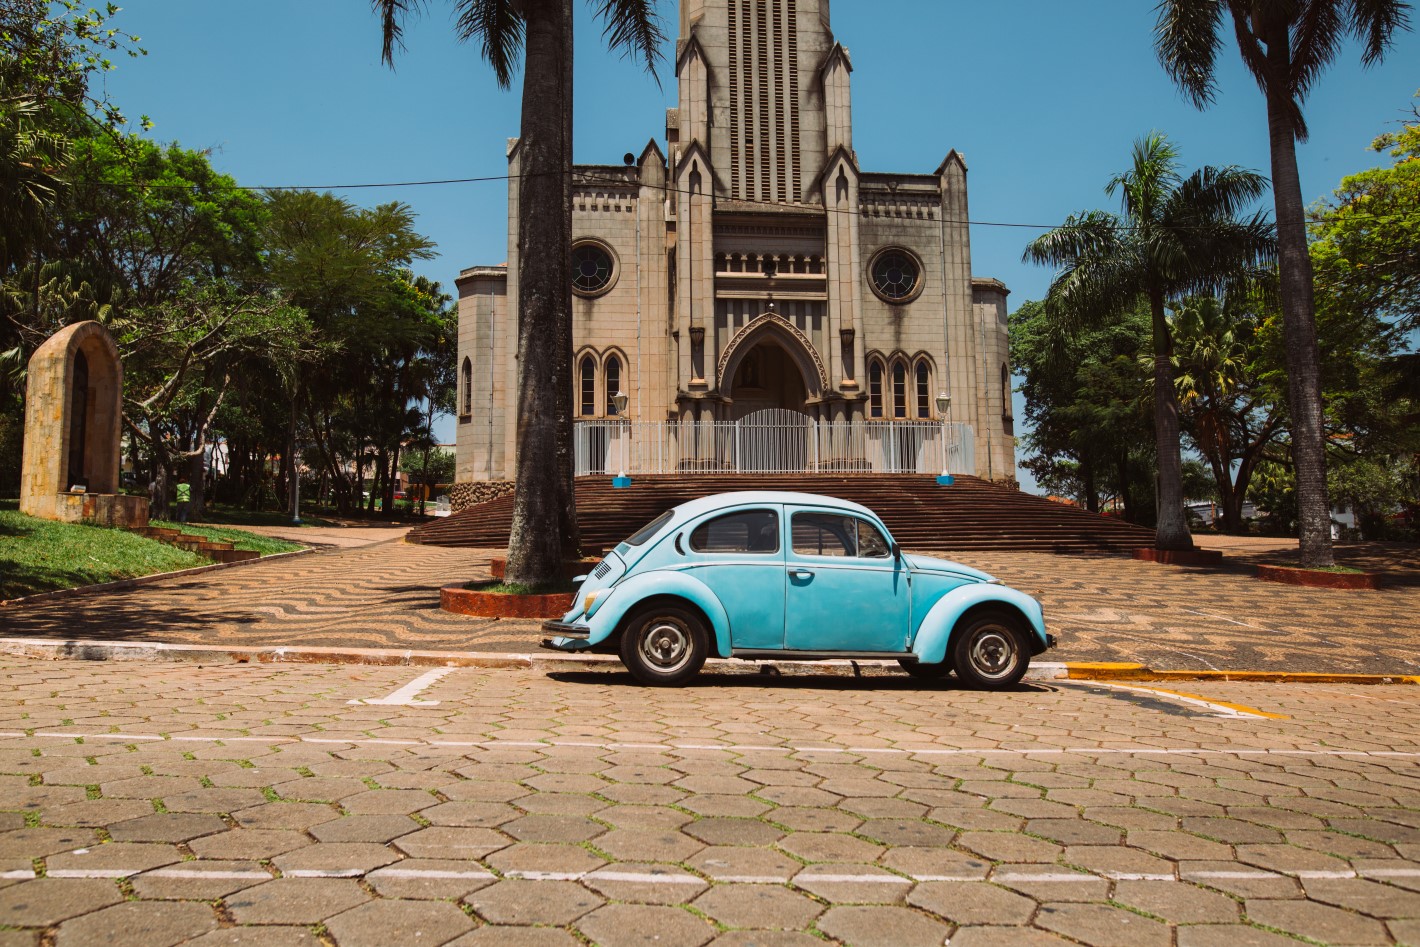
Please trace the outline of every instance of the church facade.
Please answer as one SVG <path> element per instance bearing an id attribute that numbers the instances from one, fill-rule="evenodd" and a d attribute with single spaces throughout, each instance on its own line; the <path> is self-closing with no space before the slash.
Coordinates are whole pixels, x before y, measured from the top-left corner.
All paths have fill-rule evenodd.
<path id="1" fill-rule="evenodd" d="M 665 137 L 617 165 L 577 165 L 573 177 L 574 402 L 578 472 L 782 471 L 963 473 L 1003 480 L 1015 477 L 1005 285 L 971 275 L 966 162 L 954 151 L 930 174 L 877 173 L 860 168 L 853 147 L 850 56 L 830 29 L 829 0 L 681 0 L 676 62 L 679 107 L 666 112 Z M 459 275 L 458 480 L 463 483 L 512 477 L 516 409 L 518 189 L 510 186 L 508 263 L 468 268 Z M 508 146 L 510 176 L 519 174 L 519 150 L 515 139 Z"/>

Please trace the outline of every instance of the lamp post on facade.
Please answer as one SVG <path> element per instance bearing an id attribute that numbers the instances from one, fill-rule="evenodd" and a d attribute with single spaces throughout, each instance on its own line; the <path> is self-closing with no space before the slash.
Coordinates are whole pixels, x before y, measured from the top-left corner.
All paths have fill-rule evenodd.
<path id="1" fill-rule="evenodd" d="M 937 479 L 938 485 L 949 486 L 955 482 L 950 470 L 950 459 L 948 440 L 951 396 L 943 392 L 936 397 L 936 405 L 943 424 L 942 441 L 943 458 L 942 473 Z"/>
<path id="2" fill-rule="evenodd" d="M 627 422 L 621 439 L 620 462 L 620 472 L 613 480 L 613 487 L 618 489 L 631 487 L 632 481 L 626 474 L 628 444 L 626 443 L 630 435 L 630 427 L 626 412 L 629 402 L 629 397 L 624 392 L 618 391 L 611 400 L 618 419 Z"/>

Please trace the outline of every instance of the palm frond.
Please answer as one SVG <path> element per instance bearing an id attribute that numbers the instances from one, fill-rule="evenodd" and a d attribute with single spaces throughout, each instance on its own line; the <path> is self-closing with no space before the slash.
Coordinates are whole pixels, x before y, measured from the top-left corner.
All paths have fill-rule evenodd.
<path id="1" fill-rule="evenodd" d="M 605 24 L 604 35 L 610 49 L 622 51 L 625 56 L 641 59 L 648 72 L 655 76 L 655 69 L 661 57 L 661 48 L 666 39 L 655 0 L 596 0 L 600 4 L 598 14 Z"/>
<path id="2" fill-rule="evenodd" d="M 1023 253 L 1023 261 L 1059 267 L 1084 257 L 1102 257 L 1116 253 L 1122 241 L 1120 220 L 1114 215 L 1101 211 L 1092 211 L 1067 218 L 1065 224 L 1044 234 L 1028 244 Z"/>
<path id="3" fill-rule="evenodd" d="M 1395 32 L 1408 30 L 1410 22 L 1409 11 L 1411 4 L 1392 0 L 1346 0 L 1349 16 L 1351 33 L 1363 44 L 1362 62 L 1369 67 L 1379 62 L 1391 46 Z"/>
<path id="4" fill-rule="evenodd" d="M 478 40 L 483 56 L 493 70 L 496 80 L 501 88 L 508 88 L 521 58 L 525 36 L 525 20 L 518 0 L 457 0 L 456 33 L 462 41 Z"/>
<path id="5" fill-rule="evenodd" d="M 1219 168 L 1205 166 L 1180 183 L 1162 209 L 1164 220 L 1183 216 L 1200 219 L 1219 218 L 1232 218 L 1254 204 L 1268 192 L 1270 185 L 1268 178 L 1256 172 L 1235 166 Z"/>
<path id="6" fill-rule="evenodd" d="M 1303 101 L 1320 75 L 1335 58 L 1347 29 L 1347 22 L 1343 15 L 1342 0 L 1304 0 L 1297 11 L 1291 31 L 1291 74 L 1287 77 L 1288 91 L 1296 101 Z"/>
<path id="7" fill-rule="evenodd" d="M 1130 169 L 1112 177 L 1105 188 L 1105 193 L 1112 197 L 1119 193 L 1126 218 L 1135 223 L 1147 223 L 1157 215 L 1157 210 L 1167 194 L 1176 189 L 1179 183 L 1177 167 L 1178 150 L 1162 132 L 1152 131 L 1133 143 Z"/>
<path id="8" fill-rule="evenodd" d="M 371 0 L 373 9 L 380 18 L 382 31 L 382 63 L 393 67 L 395 49 L 403 50 L 403 32 L 405 20 L 421 11 L 425 0 Z"/>
<path id="9" fill-rule="evenodd" d="M 1160 0 L 1156 7 L 1155 47 L 1162 65 L 1170 77 L 1197 107 L 1204 107 L 1213 101 L 1216 89 L 1215 76 L 1216 62 L 1221 43 L 1220 31 L 1224 12 L 1222 0 Z"/>

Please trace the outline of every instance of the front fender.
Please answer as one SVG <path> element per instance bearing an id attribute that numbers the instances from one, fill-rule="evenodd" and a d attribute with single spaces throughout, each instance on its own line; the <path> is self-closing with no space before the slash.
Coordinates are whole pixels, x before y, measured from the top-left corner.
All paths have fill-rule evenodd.
<path id="1" fill-rule="evenodd" d="M 978 583 L 958 587 L 949 592 L 935 603 L 919 626 L 913 644 L 912 651 L 922 663 L 940 663 L 945 660 L 951 635 L 962 615 L 975 606 L 986 604 L 1000 604 L 1019 612 L 1026 619 L 1035 642 L 1034 653 L 1039 653 L 1048 647 L 1042 609 L 1039 602 L 1018 590 L 1005 586 L 986 583 Z"/>
<path id="2" fill-rule="evenodd" d="M 616 632 L 626 615 L 642 602 L 656 597 L 673 597 L 685 599 L 698 607 L 710 621 L 714 651 L 720 657 L 728 658 L 730 654 L 730 633 L 728 615 L 716 596 L 704 583 L 686 573 L 673 571 L 655 571 L 631 577 L 616 585 L 587 624 L 591 631 L 588 641 L 589 646 L 604 642 Z"/>

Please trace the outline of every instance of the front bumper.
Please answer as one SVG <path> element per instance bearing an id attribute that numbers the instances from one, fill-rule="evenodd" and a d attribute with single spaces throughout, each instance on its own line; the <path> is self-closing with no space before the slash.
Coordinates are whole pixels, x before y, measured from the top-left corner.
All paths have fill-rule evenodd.
<path id="1" fill-rule="evenodd" d="M 1055 635 L 1047 634 L 1046 637 L 1046 650 L 1055 649 L 1058 645 L 1058 641 Z"/>
<path id="2" fill-rule="evenodd" d="M 542 628 L 544 632 L 559 638 L 584 640 L 590 638 L 591 630 L 589 626 L 554 620 L 550 620 L 543 623 Z"/>

